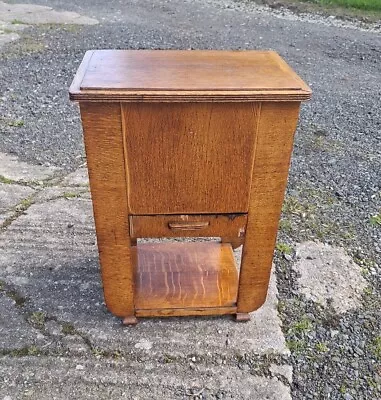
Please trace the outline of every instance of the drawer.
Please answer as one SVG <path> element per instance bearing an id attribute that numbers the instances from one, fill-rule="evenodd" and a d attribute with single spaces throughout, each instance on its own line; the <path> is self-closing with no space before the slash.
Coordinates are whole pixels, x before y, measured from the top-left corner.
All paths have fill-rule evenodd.
<path id="1" fill-rule="evenodd" d="M 245 233 L 247 218 L 247 214 L 209 214 L 195 215 L 134 215 L 129 217 L 130 221 L 130 234 L 131 238 L 148 237 L 219 237 L 240 238 L 244 237 Z"/>

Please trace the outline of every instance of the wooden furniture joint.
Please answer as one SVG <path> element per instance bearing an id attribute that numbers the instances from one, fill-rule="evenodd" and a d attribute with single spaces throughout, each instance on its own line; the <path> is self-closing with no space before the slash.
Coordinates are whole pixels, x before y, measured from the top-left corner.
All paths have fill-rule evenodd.
<path id="1" fill-rule="evenodd" d="M 301 101 L 310 99 L 311 90 L 276 52 L 269 51 L 94 50 L 86 53 L 70 88 L 70 98 L 79 102 L 83 128 L 105 300 L 109 310 L 128 324 L 135 324 L 138 317 L 235 314 L 238 321 L 248 321 L 249 313 L 260 307 L 266 299 L 279 220 Z M 167 238 L 218 237 L 220 241 L 172 241 Z M 235 264 L 233 249 L 242 244 L 243 248 L 240 268 Z M 163 238 L 160 242 L 141 243 L 139 238 Z"/>

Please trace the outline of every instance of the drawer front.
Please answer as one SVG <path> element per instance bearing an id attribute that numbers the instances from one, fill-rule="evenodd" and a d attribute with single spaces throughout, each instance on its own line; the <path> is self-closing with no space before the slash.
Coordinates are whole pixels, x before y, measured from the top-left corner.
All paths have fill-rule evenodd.
<path id="1" fill-rule="evenodd" d="M 204 214 L 202 215 L 138 215 L 130 216 L 130 235 L 132 238 L 147 237 L 154 237 L 158 238 L 163 237 L 215 237 L 244 238 L 247 219 L 247 214 Z"/>

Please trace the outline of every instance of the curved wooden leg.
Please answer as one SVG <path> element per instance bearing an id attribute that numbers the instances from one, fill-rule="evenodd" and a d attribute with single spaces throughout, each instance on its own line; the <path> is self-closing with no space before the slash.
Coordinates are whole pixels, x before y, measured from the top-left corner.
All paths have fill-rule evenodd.
<path id="1" fill-rule="evenodd" d="M 236 316 L 236 322 L 246 322 L 250 320 L 250 315 L 247 313 L 237 313 Z"/>
<path id="2" fill-rule="evenodd" d="M 137 318 L 134 316 L 126 316 L 125 318 L 124 316 L 123 322 L 122 320 L 123 325 L 136 325 L 138 322 Z"/>

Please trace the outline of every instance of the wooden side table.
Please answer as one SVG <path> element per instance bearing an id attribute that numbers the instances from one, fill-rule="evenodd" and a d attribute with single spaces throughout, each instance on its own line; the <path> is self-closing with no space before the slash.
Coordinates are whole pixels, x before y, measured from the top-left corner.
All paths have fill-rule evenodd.
<path id="1" fill-rule="evenodd" d="M 108 309 L 127 324 L 137 323 L 135 317 L 236 314 L 238 320 L 248 320 L 248 314 L 262 305 L 266 298 L 277 231 L 301 100 L 310 99 L 311 90 L 274 51 L 131 51 L 103 50 L 87 52 L 70 89 L 70 98 L 80 103 L 105 298 Z M 189 242 L 163 241 L 159 243 L 138 243 L 137 238 L 173 238 L 178 237 L 221 237 L 221 242 Z M 239 273 L 234 261 L 232 249 L 243 244 L 243 255 Z"/>

